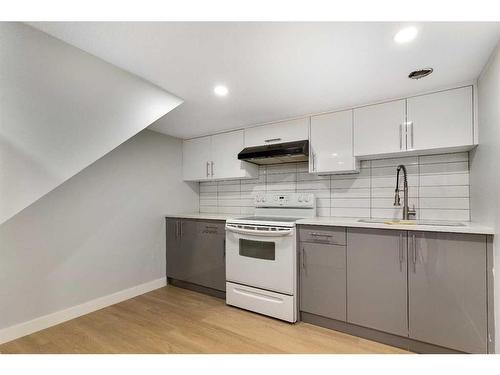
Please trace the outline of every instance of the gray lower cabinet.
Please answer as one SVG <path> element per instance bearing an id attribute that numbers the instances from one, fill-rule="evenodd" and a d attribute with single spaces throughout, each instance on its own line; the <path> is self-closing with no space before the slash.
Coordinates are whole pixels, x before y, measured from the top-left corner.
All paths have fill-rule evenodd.
<path id="1" fill-rule="evenodd" d="M 224 222 L 208 220 L 176 219 L 166 218 L 166 266 L 167 277 L 222 291 L 225 291 L 225 229 Z"/>
<path id="2" fill-rule="evenodd" d="M 408 279 L 409 299 L 409 338 L 470 353 L 487 353 L 487 293 L 486 236 L 480 235 L 423 232 L 409 232 L 409 275 Z"/>
<path id="3" fill-rule="evenodd" d="M 316 243 L 309 243 L 301 242 L 300 247 L 300 310 L 306 312 L 342 321 L 346 321 L 346 249 L 345 245 L 336 245 Z"/>
<path id="4" fill-rule="evenodd" d="M 406 231 L 355 228 L 348 228 L 347 233 L 347 321 L 354 324 L 398 335 L 403 336 L 408 336 L 407 309 L 407 235 Z"/>
<path id="5" fill-rule="evenodd" d="M 173 278 L 181 280 L 185 278 L 187 274 L 181 244 L 181 232 L 180 234 L 181 219 L 175 219 L 167 218 L 166 221 L 166 272 L 167 276 Z"/>
<path id="6" fill-rule="evenodd" d="M 185 281 L 200 285 L 214 289 L 225 291 L 225 228 L 224 224 L 211 221 L 196 221 L 196 232 L 193 238 L 193 243 L 188 246 L 183 246 L 184 250 L 190 255 L 190 266 L 189 273 Z"/>

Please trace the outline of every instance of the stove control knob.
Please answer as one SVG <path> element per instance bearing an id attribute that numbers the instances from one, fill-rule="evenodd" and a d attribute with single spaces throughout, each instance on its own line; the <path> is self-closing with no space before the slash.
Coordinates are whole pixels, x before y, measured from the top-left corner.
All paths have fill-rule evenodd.
<path id="1" fill-rule="evenodd" d="M 304 200 L 305 202 L 309 202 L 309 197 L 310 196 L 306 195 Z"/>
<path id="2" fill-rule="evenodd" d="M 300 202 L 304 201 L 303 200 L 303 196 L 301 195 L 299 195 L 298 200 Z"/>

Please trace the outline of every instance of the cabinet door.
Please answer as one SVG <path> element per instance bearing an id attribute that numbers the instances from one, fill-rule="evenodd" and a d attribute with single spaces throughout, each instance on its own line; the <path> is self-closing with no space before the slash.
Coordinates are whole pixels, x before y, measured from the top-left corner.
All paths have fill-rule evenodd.
<path id="1" fill-rule="evenodd" d="M 181 279 L 185 277 L 185 267 L 184 258 L 182 252 L 180 230 L 181 219 L 167 218 L 166 221 L 166 276 L 177 279 Z"/>
<path id="2" fill-rule="evenodd" d="M 187 181 L 205 180 L 211 178 L 210 172 L 211 150 L 211 136 L 198 138 L 183 141 L 183 179 Z"/>
<path id="3" fill-rule="evenodd" d="M 310 144 L 312 154 L 310 158 L 310 173 L 332 172 L 343 173 L 356 171 L 358 168 L 353 150 L 353 110 L 339 112 L 311 117 Z"/>
<path id="4" fill-rule="evenodd" d="M 212 221 L 198 221 L 184 220 L 182 228 L 182 232 L 183 250 L 186 257 L 187 269 L 187 274 L 183 280 L 199 285 L 223 291 L 225 291 L 225 229 L 223 223 Z"/>
<path id="5" fill-rule="evenodd" d="M 402 231 L 373 229 L 349 228 L 347 238 L 347 321 L 351 323 L 398 335 L 403 336 L 408 336 L 407 313 L 407 243 L 406 232 Z"/>
<path id="6" fill-rule="evenodd" d="M 409 234 L 409 330 L 411 338 L 433 344 L 471 353 L 487 353 L 487 303 L 486 280 L 486 236 L 476 235 L 423 232 Z"/>
<path id="7" fill-rule="evenodd" d="M 258 166 L 244 161 L 238 160 L 238 154 L 244 147 L 244 130 L 237 131 L 219 134 L 212 136 L 211 149 L 212 158 L 211 173 L 213 172 L 212 178 L 218 179 L 241 178 L 249 178 L 258 177 Z"/>
<path id="8" fill-rule="evenodd" d="M 414 97 L 407 99 L 408 141 L 408 149 L 414 149 L 421 150 L 473 145 L 473 131 L 472 86 L 467 87 Z"/>
<path id="9" fill-rule="evenodd" d="M 301 243 L 300 252 L 300 310 L 306 312 L 342 321 L 346 321 L 346 246 L 310 243 Z"/>
<path id="10" fill-rule="evenodd" d="M 245 147 L 259 146 L 263 145 L 296 141 L 308 139 L 309 118 L 299 119 L 271 124 L 245 129 Z"/>
<path id="11" fill-rule="evenodd" d="M 406 144 L 404 134 L 404 125 L 406 117 L 406 102 L 405 99 L 354 109 L 354 156 L 385 154 L 406 150 Z"/>

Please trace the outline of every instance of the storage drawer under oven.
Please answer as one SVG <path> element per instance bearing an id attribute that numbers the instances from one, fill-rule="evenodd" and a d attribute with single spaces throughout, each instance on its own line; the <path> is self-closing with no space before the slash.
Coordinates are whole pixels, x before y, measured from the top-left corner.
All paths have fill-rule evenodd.
<path id="1" fill-rule="evenodd" d="M 238 307 L 270 316 L 290 322 L 296 322 L 296 306 L 294 296 L 285 295 L 278 293 L 229 282 L 226 282 L 226 304 Z"/>
<path id="2" fill-rule="evenodd" d="M 319 226 L 315 227 L 311 227 L 299 227 L 299 240 L 302 242 L 323 243 L 337 245 L 346 245 L 346 227 L 323 227 Z"/>

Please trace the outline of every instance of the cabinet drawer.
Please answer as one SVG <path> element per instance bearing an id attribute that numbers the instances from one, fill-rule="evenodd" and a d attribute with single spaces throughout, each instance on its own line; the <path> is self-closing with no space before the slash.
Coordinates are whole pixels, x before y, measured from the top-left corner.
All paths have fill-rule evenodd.
<path id="1" fill-rule="evenodd" d="M 294 297 L 292 296 L 251 287 L 234 283 L 228 282 L 226 284 L 226 303 L 229 305 L 236 306 L 248 310 L 257 312 L 290 322 L 296 322 L 297 318 L 296 315 Z"/>
<path id="2" fill-rule="evenodd" d="M 210 220 L 206 221 L 198 221 L 197 225 L 198 233 L 201 234 L 208 234 L 225 235 L 225 223 L 220 221 L 213 221 Z"/>
<path id="3" fill-rule="evenodd" d="M 342 245 L 346 245 L 346 228 L 342 227 L 307 227 L 299 229 L 299 238 L 301 242 L 323 243 L 328 244 Z"/>

